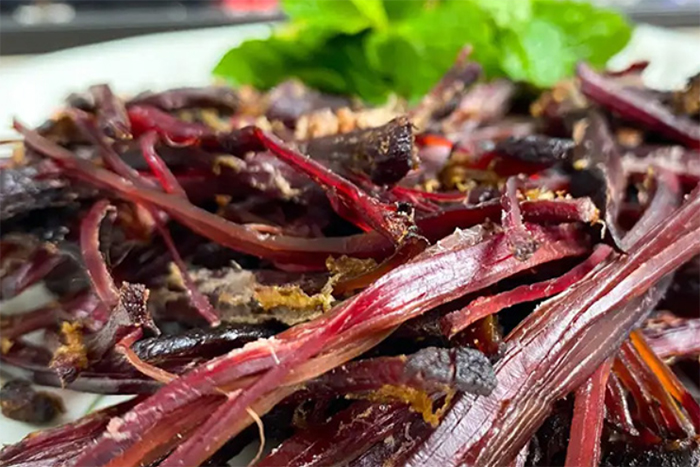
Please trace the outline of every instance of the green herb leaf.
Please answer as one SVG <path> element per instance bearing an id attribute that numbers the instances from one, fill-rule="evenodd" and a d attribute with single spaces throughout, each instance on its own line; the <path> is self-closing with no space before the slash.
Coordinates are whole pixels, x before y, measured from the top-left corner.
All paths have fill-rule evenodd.
<path id="1" fill-rule="evenodd" d="M 387 16 L 390 21 L 399 21 L 420 14 L 429 2 L 425 0 L 384 0 L 383 3 Z"/>
<path id="2" fill-rule="evenodd" d="M 533 11 L 532 0 L 477 0 L 477 4 L 486 12 L 491 16 L 498 27 L 511 29 L 520 27 L 532 19 Z"/>
<path id="3" fill-rule="evenodd" d="M 551 23 L 538 19 L 527 24 L 523 30 L 518 33 L 510 32 L 503 38 L 502 45 L 503 49 L 501 65 L 508 76 L 515 80 L 528 82 L 536 86 L 543 87 L 551 86 L 572 73 L 577 59 L 576 55 L 566 44 L 564 35 L 560 29 Z"/>
<path id="4" fill-rule="evenodd" d="M 408 69 L 407 64 L 413 64 L 422 63 L 425 59 L 423 50 L 419 50 L 414 42 L 398 34 L 391 33 L 382 35 L 371 35 L 366 42 L 366 49 L 370 67 L 383 77 L 390 85 L 386 86 L 396 94 L 410 98 L 427 90 L 425 84 L 434 82 L 441 77 L 434 66 L 418 66 Z"/>
<path id="5" fill-rule="evenodd" d="M 584 60 L 595 66 L 604 66 L 606 62 L 626 45 L 631 36 L 631 28 L 623 16 L 609 10 L 599 9 L 588 3 L 569 0 L 538 0 L 533 7 L 534 16 L 559 27 L 563 33 L 565 42 L 579 60 Z"/>
<path id="6" fill-rule="evenodd" d="M 384 29 L 388 27 L 388 19 L 382 0 L 350 0 L 354 5 L 373 26 L 378 29 Z"/>
<path id="7" fill-rule="evenodd" d="M 346 34 L 354 34 L 373 26 L 373 20 L 371 16 L 367 16 L 366 12 L 373 10 L 369 3 L 382 3 L 364 0 L 351 1 L 347 0 L 282 0 L 282 6 L 287 15 L 297 24 L 309 28 L 325 29 Z M 356 4 L 364 4 L 361 10 Z"/>
<path id="8" fill-rule="evenodd" d="M 328 92 L 356 95 L 373 103 L 379 103 L 393 92 L 410 100 L 417 100 L 432 87 L 452 64 L 461 48 L 468 44 L 473 47 L 473 58 L 482 65 L 488 77 L 504 76 L 539 87 L 550 86 L 558 80 L 571 75 L 576 61 L 585 60 L 599 67 L 625 45 L 632 32 L 624 18 L 614 12 L 599 9 L 587 3 L 569 0 L 284 0 L 282 5 L 292 22 L 281 27 L 267 40 L 248 41 L 227 53 L 213 72 L 237 84 L 247 83 L 265 89 L 291 77 L 299 78 L 309 85 Z"/>
<path id="9" fill-rule="evenodd" d="M 392 89 L 398 94 L 412 101 L 420 98 L 429 90 L 452 65 L 461 49 L 467 44 L 473 45 L 475 59 L 487 64 L 490 60 L 489 56 L 493 50 L 490 43 L 493 39 L 493 29 L 489 26 L 489 16 L 475 4 L 467 1 L 456 0 L 442 4 L 440 8 L 429 9 L 421 15 L 396 24 L 392 30 L 383 34 L 373 34 L 367 45 L 369 58 L 374 68 L 383 72 L 393 84 Z"/>

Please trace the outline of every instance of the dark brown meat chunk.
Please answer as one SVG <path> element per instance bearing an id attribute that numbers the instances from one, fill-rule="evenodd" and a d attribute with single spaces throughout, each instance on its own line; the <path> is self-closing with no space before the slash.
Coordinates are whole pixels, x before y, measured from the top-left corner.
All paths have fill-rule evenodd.
<path id="1" fill-rule="evenodd" d="M 36 424 L 42 424 L 50 422 L 59 414 L 65 411 L 62 400 L 56 395 L 45 392 L 38 392 L 34 390 L 29 382 L 22 380 L 13 380 L 6 383 L 0 391 L 0 404 L 3 415 L 14 420 Z"/>
<path id="2" fill-rule="evenodd" d="M 96 191 L 70 182 L 61 176 L 58 168 L 51 161 L 43 160 L 37 160 L 26 165 L 0 170 L 0 220 L 7 220 L 17 215 L 40 209 L 70 205 L 79 200 L 93 195 Z"/>
<path id="3" fill-rule="evenodd" d="M 541 135 L 529 135 L 522 137 L 510 137 L 505 140 L 498 143 L 495 148 L 495 152 L 507 158 L 533 164 L 540 164 L 546 167 L 558 162 L 570 159 L 575 145 L 572 139 L 554 138 Z"/>
<path id="4" fill-rule="evenodd" d="M 356 130 L 349 133 L 317 138 L 309 141 L 305 149 L 307 154 L 339 173 L 362 173 L 368 175 L 374 184 L 383 185 L 394 184 L 403 178 L 414 165 L 414 154 L 413 147 L 414 139 L 412 123 L 405 117 L 399 117 L 383 125 L 375 128 Z"/>
<path id="5" fill-rule="evenodd" d="M 410 374 L 421 375 L 426 379 L 442 382 L 455 387 L 461 391 L 483 395 L 491 394 L 497 383 L 494 371 L 487 357 L 477 350 L 465 347 L 448 349 L 431 347 L 420 351 L 408 357 L 406 364 L 406 371 Z"/>

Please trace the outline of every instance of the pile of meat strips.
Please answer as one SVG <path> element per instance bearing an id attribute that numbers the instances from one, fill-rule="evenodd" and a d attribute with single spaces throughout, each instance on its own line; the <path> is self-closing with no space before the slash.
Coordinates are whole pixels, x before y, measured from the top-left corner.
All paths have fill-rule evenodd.
<path id="1" fill-rule="evenodd" d="M 15 377 L 2 392 L 3 411 L 31 421 L 58 410 L 60 403 L 32 391 L 26 382 L 103 394 L 134 394 L 132 399 L 62 426 L 38 432 L 0 451 L 0 466 L 169 466 L 224 465 L 248 445 L 256 466 L 695 466 L 700 458 L 700 407 L 697 396 L 700 343 L 700 126 L 698 122 L 700 78 L 691 78 L 685 91 L 659 92 L 641 85 L 642 63 L 620 72 L 599 73 L 580 63 L 576 78 L 540 93 L 506 80 L 484 80 L 480 66 L 462 57 L 422 101 L 411 106 L 396 100 L 376 109 L 287 82 L 268 92 L 217 87 L 148 92 L 124 101 L 103 84 L 69 97 L 64 108 L 36 130 L 15 121 L 14 158 L 2 161 L 0 293 L 3 301 L 40 286 L 49 290 L 54 300 L 38 308 L 2 317 L 2 371 Z"/>

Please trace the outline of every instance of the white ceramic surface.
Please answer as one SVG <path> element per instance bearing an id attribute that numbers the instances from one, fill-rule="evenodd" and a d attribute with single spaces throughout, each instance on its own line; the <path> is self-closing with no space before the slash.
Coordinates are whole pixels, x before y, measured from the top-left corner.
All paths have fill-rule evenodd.
<path id="1" fill-rule="evenodd" d="M 20 64 L 4 66 L 0 57 L 0 138 L 9 134 L 10 120 L 15 117 L 30 125 L 38 125 L 57 108 L 68 93 L 83 90 L 92 83 L 109 83 L 117 92 L 129 95 L 148 89 L 154 90 L 187 85 L 204 85 L 211 81 L 210 71 L 227 49 L 248 38 L 265 36 L 269 31 L 269 25 L 228 27 L 146 36 L 77 48 L 32 58 Z M 645 73 L 648 84 L 658 87 L 676 87 L 683 83 L 684 78 L 700 71 L 699 38 L 643 26 L 638 28 L 628 48 L 611 62 L 612 67 L 621 68 L 628 62 L 644 59 L 652 61 L 652 65 Z M 61 423 L 82 415 L 89 409 L 105 406 L 122 399 L 82 394 L 48 388 L 63 395 L 69 411 L 56 422 Z M 10 420 L 0 415 L 0 443 L 12 443 L 38 428 Z M 8 303 L 0 303 L 0 310 L 8 312 Z"/>
<path id="2" fill-rule="evenodd" d="M 3 60 L 0 56 L 0 126 L 5 127 L 14 115 L 30 125 L 40 124 L 62 101 L 71 92 L 85 90 L 90 84 L 103 83 L 111 84 L 118 93 L 133 94 L 146 89 L 162 89 L 186 85 L 204 85 L 211 81 L 210 72 L 221 57 L 229 48 L 248 38 L 263 37 L 269 33 L 270 26 L 263 24 L 213 28 L 191 31 L 148 35 L 70 49 L 34 57 L 18 64 L 3 65 Z"/>

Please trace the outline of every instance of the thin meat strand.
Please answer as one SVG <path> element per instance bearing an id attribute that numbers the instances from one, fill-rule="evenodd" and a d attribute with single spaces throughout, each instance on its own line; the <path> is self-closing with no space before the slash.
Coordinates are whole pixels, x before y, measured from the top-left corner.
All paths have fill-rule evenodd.
<path id="1" fill-rule="evenodd" d="M 462 309 L 452 312 L 442 318 L 441 325 L 445 335 L 452 337 L 478 320 L 512 306 L 521 303 L 533 301 L 553 296 L 562 292 L 584 278 L 611 253 L 612 249 L 605 245 L 598 245 L 592 255 L 584 261 L 563 275 L 549 280 L 533 284 L 520 286 L 512 290 L 491 296 L 481 296 Z"/>
<path id="2" fill-rule="evenodd" d="M 177 179 L 157 153 L 155 147 L 158 140 L 158 134 L 154 131 L 149 131 L 140 138 L 140 145 L 144 158 L 152 171 L 159 181 L 165 192 L 186 198 L 187 196 L 185 191 L 180 184 Z"/>
<path id="3" fill-rule="evenodd" d="M 100 226 L 104 218 L 110 213 L 114 213 L 115 209 L 110 205 L 108 200 L 101 200 L 96 203 L 82 221 L 80 239 L 81 251 L 86 267 L 88 275 L 93 285 L 93 289 L 108 309 L 114 308 L 119 300 L 119 292 L 108 269 L 99 247 L 99 240 Z"/>
<path id="4" fill-rule="evenodd" d="M 527 260 L 536 250 L 538 246 L 524 225 L 518 197 L 518 178 L 511 177 L 507 180 L 501 200 L 503 210 L 501 222 L 510 244 L 516 258 L 523 261 Z"/>
<path id="5" fill-rule="evenodd" d="M 612 367 L 612 360 L 608 358 L 575 393 L 574 413 L 571 425 L 571 430 L 565 463 L 565 467 L 598 467 L 601 455 L 601 438 L 605 414 L 605 398 L 607 381 Z"/>

